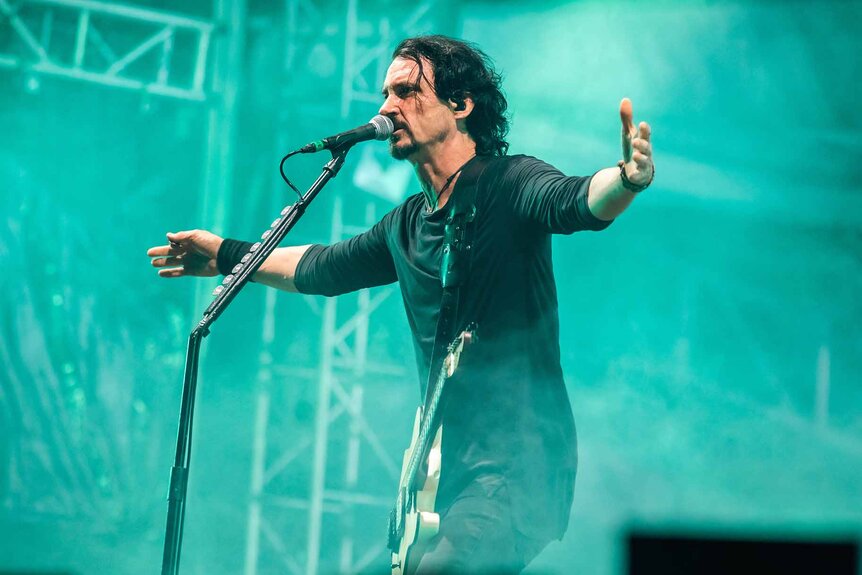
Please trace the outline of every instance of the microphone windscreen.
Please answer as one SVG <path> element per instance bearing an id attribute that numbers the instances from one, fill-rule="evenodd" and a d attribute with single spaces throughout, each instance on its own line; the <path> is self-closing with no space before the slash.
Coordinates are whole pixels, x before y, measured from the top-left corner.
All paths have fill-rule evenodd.
<path id="1" fill-rule="evenodd" d="M 375 139 L 380 140 L 385 140 L 389 138 L 394 130 L 394 125 L 391 119 L 382 115 L 376 115 L 368 122 L 374 126 L 376 134 Z"/>

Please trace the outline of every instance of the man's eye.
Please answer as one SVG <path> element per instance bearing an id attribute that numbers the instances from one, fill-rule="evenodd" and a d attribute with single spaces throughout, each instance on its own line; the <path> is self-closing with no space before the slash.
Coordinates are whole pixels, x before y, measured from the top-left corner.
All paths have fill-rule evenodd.
<path id="1" fill-rule="evenodd" d="M 402 86 L 395 89 L 396 95 L 400 98 L 404 98 L 414 91 L 413 86 Z"/>

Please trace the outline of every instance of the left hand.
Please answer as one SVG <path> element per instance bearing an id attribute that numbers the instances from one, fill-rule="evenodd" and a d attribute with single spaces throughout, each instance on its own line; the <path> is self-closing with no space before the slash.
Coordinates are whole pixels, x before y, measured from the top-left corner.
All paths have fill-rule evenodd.
<path id="1" fill-rule="evenodd" d="M 647 185 L 653 176 L 654 169 L 650 139 L 651 132 L 650 127 L 646 122 L 641 122 L 636 129 L 633 122 L 632 102 L 627 98 L 623 98 L 620 105 L 620 115 L 622 123 L 622 148 L 625 173 L 630 182 L 636 185 Z"/>

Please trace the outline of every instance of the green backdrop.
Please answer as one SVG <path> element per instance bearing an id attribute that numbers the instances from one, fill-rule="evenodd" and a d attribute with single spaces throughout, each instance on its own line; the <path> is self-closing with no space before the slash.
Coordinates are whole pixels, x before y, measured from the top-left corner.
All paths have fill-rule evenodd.
<path id="1" fill-rule="evenodd" d="M 636 119 L 651 122 L 657 172 L 655 183 L 607 232 L 554 238 L 554 261 L 559 291 L 564 369 L 579 432 L 580 466 L 569 532 L 540 556 L 528 573 L 622 573 L 629 528 L 751 536 L 858 537 L 862 521 L 862 220 L 859 94 L 862 12 L 858 2 L 824 2 L 441 2 L 432 7 L 430 29 L 476 41 L 501 68 L 512 115 L 511 152 L 535 155 L 572 174 L 589 174 L 619 159 L 619 99 L 631 97 Z M 250 1 L 241 20 L 244 32 L 232 77 L 204 102 L 184 101 L 51 76 L 21 67 L 0 67 L 0 314 L 0 570 L 154 573 L 160 564 L 168 470 L 172 462 L 186 336 L 215 280 L 159 280 L 143 255 L 169 231 L 200 227 L 242 238 L 255 238 L 292 197 L 276 176 L 279 155 L 317 137 L 354 126 L 376 113 L 373 101 L 342 111 L 346 3 L 322 3 L 294 23 L 336 22 L 301 37 L 304 43 L 286 50 L 285 5 Z M 266 289 L 251 284 L 205 341 L 183 557 L 185 573 L 242 573 L 247 549 L 250 482 L 264 319 L 273 317 L 270 451 L 287 450 L 313 430 L 317 388 L 303 370 L 318 362 L 321 299 L 281 294 L 267 306 Z M 363 375 L 364 413 L 393 457 L 405 446 L 418 393 L 406 323 L 396 295 L 371 316 L 369 360 L 397 365 L 401 376 Z M 399 193 L 418 190 L 378 148 L 352 152 L 343 172 L 294 233 L 296 242 L 329 241 L 335 196 L 344 197 L 346 218 L 362 223 L 369 204 L 377 218 L 395 204 L 359 189 L 353 176 L 370 157 L 383 164 Z M 324 525 L 322 572 L 338 569 L 332 546 L 347 528 L 359 531 L 359 543 L 384 542 L 386 508 L 371 505 L 354 509 L 353 524 Z M 272 509 L 272 525 L 303 557 L 305 512 Z M 276 484 L 281 493 L 304 498 L 310 483 L 310 455 L 302 455 L 294 473 Z M 343 482 L 346 428 L 334 428 L 326 467 L 332 482 Z M 404 10 L 391 3 L 361 2 L 366 18 L 389 19 L 397 41 Z M 362 487 L 385 498 L 394 485 L 367 454 Z M 149 8 L 210 18 L 214 8 L 202 2 L 148 3 Z M 9 16 L 0 14 L 0 52 L 25 53 Z M 227 141 L 211 125 L 230 92 L 237 96 Z M 297 181 L 307 187 L 323 162 L 317 157 L 290 164 Z M 225 143 L 226 179 L 208 191 L 204 181 L 224 165 L 213 163 L 212 149 Z M 264 536 L 257 573 L 285 571 Z M 73 38 L 74 26 L 56 18 L 57 43 Z M 365 572 L 387 572 L 384 553 Z M 211 52 L 210 81 L 219 63 Z"/>

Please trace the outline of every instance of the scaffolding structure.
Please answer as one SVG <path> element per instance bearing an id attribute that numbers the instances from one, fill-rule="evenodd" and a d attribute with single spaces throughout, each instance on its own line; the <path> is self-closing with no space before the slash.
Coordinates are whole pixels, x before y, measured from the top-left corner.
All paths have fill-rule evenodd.
<path id="1" fill-rule="evenodd" d="M 0 0 L 0 69 L 18 71 L 28 80 L 23 89 L 37 91 L 44 76 L 174 100 L 207 103 L 208 129 L 205 140 L 203 199 L 201 211 L 210 222 L 226 210 L 218 198 L 229 197 L 224 191 L 230 186 L 236 89 L 241 59 L 244 6 L 243 0 L 214 0 L 212 21 L 177 13 L 93 0 Z M 26 436 L 13 452 L 13 467 L 17 457 L 35 473 L 40 472 L 54 481 L 49 492 L 15 479 L 27 476 L 23 469 L 11 470 L 10 488 L 28 512 L 71 515 L 97 513 L 99 506 L 112 496 L 103 492 L 97 483 L 112 481 L 100 478 L 80 449 L 74 449 L 70 443 L 77 434 L 63 394 L 61 374 L 50 371 L 34 382 L 43 389 L 38 400 L 12 378 L 10 399 L 16 404 Z M 125 507 L 125 501 L 110 501 L 115 506 Z M 102 436 L 95 441 L 101 446 L 108 441 Z"/>
<path id="2" fill-rule="evenodd" d="M 320 319 L 320 343 L 314 366 L 297 369 L 279 366 L 276 357 L 276 291 L 266 290 L 260 346 L 245 564 L 245 575 L 258 575 L 263 551 L 274 552 L 290 573 L 318 574 L 325 565 L 320 551 L 326 522 L 340 522 L 338 552 L 330 566 L 342 573 L 360 572 L 383 553 L 385 525 L 371 527 L 381 532 L 379 547 L 360 549 L 355 533 L 363 527 L 355 523 L 356 510 L 370 505 L 385 511 L 393 501 L 360 488 L 360 470 L 372 458 L 396 484 L 398 464 L 383 444 L 376 427 L 364 414 L 366 374 L 401 381 L 407 373 L 398 365 L 371 360 L 369 354 L 373 315 L 392 303 L 395 288 L 359 292 L 356 298 L 304 299 Z M 208 119 L 200 215 L 217 232 L 223 231 L 233 195 L 237 98 L 247 26 L 246 0 L 214 0 L 212 20 L 98 0 L 0 0 L 0 69 L 19 70 L 35 87 L 43 76 L 206 105 Z M 90 513 L 99 493 L 98 478 L 85 456 L 74 448 L 71 417 L 64 411 L 61 370 L 52 368 L 31 383 L 13 377 L 0 392 L 0 407 L 8 418 L 14 403 L 27 439 L 17 446 L 13 463 L 39 469 L 55 483 L 38 491 L 12 469 L 11 490 L 17 492 L 33 513 L 69 514 L 71 510 Z M 330 21 L 321 1 L 284 0 L 285 65 L 287 76 L 293 72 L 300 47 L 326 25 L 343 30 L 344 44 L 339 110 L 343 120 L 358 112 L 374 113 L 380 101 L 379 90 L 395 40 L 432 29 L 427 23 L 441 12 L 451 19 L 454 12 L 430 0 L 414 2 L 404 17 L 394 18 L 369 9 L 369 1 L 347 0 L 335 21 Z M 316 387 L 316 403 L 310 433 L 282 451 L 271 438 L 282 431 L 273 425 L 273 388 L 288 379 L 304 379 Z M 858 455 L 858 444 L 830 429 L 831 348 L 824 342 L 817 354 L 814 420 L 820 436 Z M 359 222 L 349 222 L 344 199 L 335 196 L 329 241 L 335 242 L 367 229 L 381 214 L 370 200 Z M 304 456 L 311 460 L 308 492 L 282 491 L 276 480 Z M 287 509 L 304 513 L 304 538 L 288 542 L 270 519 Z M 745 331 L 745 320 L 727 297 L 726 279 L 722 278 L 719 302 L 743 339 L 754 337 Z M 337 489 L 328 475 L 327 460 L 342 458 L 344 471 Z M 764 378 L 773 377 L 755 340 L 749 347 Z M 809 430 L 809 422 L 780 413 L 769 416 L 780 423 Z M 679 339 L 676 365 L 689 366 L 689 340 Z M 200 284 L 193 310 L 203 309 L 210 296 L 208 287 Z M 0 362 L 11 366 L 10 351 L 0 340 Z M 338 423 L 346 424 L 346 434 L 332 432 Z M 750 412 L 770 410 L 751 402 Z"/>
<path id="3" fill-rule="evenodd" d="M 284 451 L 274 452 L 267 437 L 281 432 L 296 437 L 297 430 L 278 429 L 270 422 L 272 386 L 279 377 L 273 358 L 275 300 L 272 293 L 267 295 L 258 382 L 245 565 L 245 575 L 258 575 L 264 550 L 274 552 L 280 564 L 294 574 L 316 575 L 323 568 L 345 574 L 358 573 L 385 555 L 385 524 L 380 522 L 378 544 L 360 549 L 354 534 L 365 529 L 354 520 L 358 509 L 374 505 L 383 517 L 394 499 L 372 493 L 358 485 L 359 470 L 368 460 L 362 449 L 369 450 L 376 464 L 384 469 L 392 486 L 396 486 L 401 463 L 384 447 L 376 431 L 380 426 L 371 425 L 363 413 L 363 376 L 374 373 L 377 378 L 402 381 L 407 374 L 402 364 L 368 360 L 369 327 L 372 314 L 397 292 L 393 287 L 360 291 L 356 298 L 328 298 L 321 306 L 316 299 L 305 298 L 320 319 L 320 341 L 316 367 L 303 370 L 294 368 L 284 375 L 295 381 L 302 376 L 317 387 L 313 431 Z M 382 101 L 379 93 L 395 42 L 403 37 L 429 31 L 435 1 L 424 1 L 411 6 L 410 12 L 396 23 L 358 0 L 349 0 L 339 22 L 325 22 L 325 13 L 304 0 L 287 0 L 285 14 L 287 31 L 285 65 L 291 77 L 299 46 L 312 40 L 309 32 L 330 25 L 343 26 L 344 40 L 340 110 L 342 120 L 360 111 L 373 115 Z M 352 224 L 345 220 L 344 200 L 336 195 L 332 213 L 330 243 L 340 241 L 368 229 L 378 218 L 374 202 L 368 201 L 362 221 Z M 311 455 L 311 483 L 307 493 L 279 491 L 275 481 L 305 456 Z M 288 509 L 306 512 L 304 541 L 287 540 L 273 523 L 272 513 L 283 513 Z M 337 558 L 327 563 L 321 556 L 323 526 L 330 521 L 340 522 L 339 541 L 329 543 L 329 549 L 336 548 Z M 343 447 L 331 454 L 344 459 L 340 488 L 332 488 L 333 479 L 327 477 L 327 462 L 333 443 Z M 347 418 L 346 434 L 334 432 L 334 424 Z"/>
<path id="4" fill-rule="evenodd" d="M 31 73 L 57 76 L 119 88 L 142 91 L 167 97 L 191 100 L 205 100 L 207 57 L 215 24 L 211 22 L 178 14 L 94 0 L 25 0 L 13 6 L 8 0 L 0 0 L 0 25 L 9 25 L 15 39 L 0 55 L 0 66 L 25 70 Z M 191 55 L 187 65 L 177 72 L 177 51 Z M 59 29 L 65 26 L 74 27 L 74 34 L 58 34 Z M 105 32 L 109 30 L 123 29 L 123 38 Z"/>

